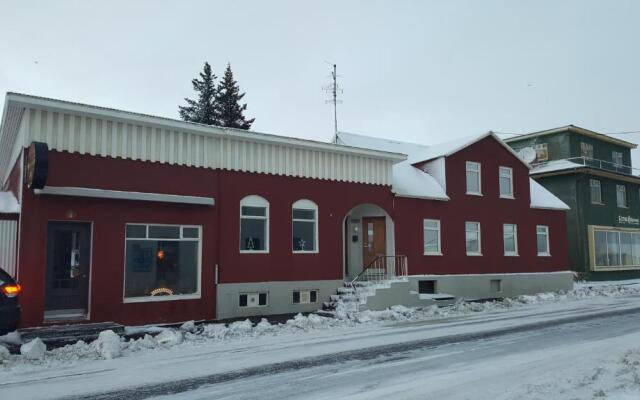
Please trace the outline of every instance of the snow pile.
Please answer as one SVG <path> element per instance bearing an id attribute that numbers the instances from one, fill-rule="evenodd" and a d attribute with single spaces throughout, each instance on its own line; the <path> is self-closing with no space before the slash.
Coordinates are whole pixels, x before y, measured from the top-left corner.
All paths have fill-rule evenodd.
<path id="1" fill-rule="evenodd" d="M 20 207 L 18 202 L 12 192 L 4 192 L 0 191 L 0 213 L 20 213 Z"/>
<path id="2" fill-rule="evenodd" d="M 124 340 L 111 330 L 101 332 L 96 340 L 91 343 L 80 342 L 46 351 L 46 347 L 42 341 L 37 338 L 21 346 L 21 355 L 9 355 L 5 348 L 0 345 L 0 369 L 7 368 L 19 364 L 46 364 L 83 360 L 112 359 L 118 357 L 127 357 L 134 353 L 158 349 L 164 349 L 180 346 L 190 346 L 213 342 L 238 341 L 259 337 L 292 334 L 330 329 L 336 327 L 352 327 L 393 322 L 419 321 L 480 313 L 499 312 L 537 304 L 573 301 L 601 296 L 608 297 L 616 297 L 640 294 L 640 284 L 576 284 L 576 289 L 566 292 L 544 293 L 533 295 L 526 295 L 494 301 L 480 302 L 471 302 L 459 301 L 453 305 L 443 306 L 434 305 L 420 308 L 414 308 L 397 305 L 381 311 L 358 311 L 358 306 L 372 288 L 363 288 L 349 298 L 348 302 L 338 304 L 336 318 L 330 318 L 313 314 L 305 315 L 299 314 L 282 324 L 271 324 L 265 318 L 254 325 L 250 320 L 238 321 L 228 324 L 219 323 L 199 324 L 189 321 L 177 328 L 153 327 L 131 327 L 126 330 L 127 334 L 145 335 L 141 337 Z M 640 349 L 637 353 L 629 354 L 627 358 L 627 368 L 637 368 L 640 363 Z M 19 340 L 19 336 L 13 335 L 0 336 L 0 343 Z"/>

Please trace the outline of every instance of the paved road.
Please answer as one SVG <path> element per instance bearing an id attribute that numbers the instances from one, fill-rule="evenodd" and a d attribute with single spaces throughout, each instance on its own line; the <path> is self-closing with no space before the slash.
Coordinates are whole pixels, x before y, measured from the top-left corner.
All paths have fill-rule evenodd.
<path id="1" fill-rule="evenodd" d="M 629 344 L 629 337 L 640 346 L 640 308 L 614 311 L 606 315 L 584 315 L 491 330 L 373 347 L 271 364 L 201 377 L 82 397 L 86 399 L 140 399 L 157 397 L 186 400 L 214 399 L 363 398 L 408 398 L 471 399 L 494 398 L 520 398 L 523 392 L 516 390 L 519 386 L 535 384 L 532 374 L 543 375 L 556 367 L 560 375 L 577 362 L 579 357 L 592 357 L 606 353 L 607 348 Z M 615 342 L 619 338 L 625 338 L 624 342 Z M 583 359 L 585 363 L 596 361 Z"/>

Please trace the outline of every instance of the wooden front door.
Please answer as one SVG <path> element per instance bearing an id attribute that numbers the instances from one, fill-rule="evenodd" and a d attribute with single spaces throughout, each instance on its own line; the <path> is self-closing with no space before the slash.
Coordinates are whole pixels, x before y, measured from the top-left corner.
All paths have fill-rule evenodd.
<path id="1" fill-rule="evenodd" d="M 382 256 L 386 254 L 386 224 L 385 217 L 363 217 L 362 220 L 363 268 L 370 264 L 377 256 Z"/>
<path id="2" fill-rule="evenodd" d="M 50 222 L 48 226 L 45 301 L 45 316 L 53 318 L 77 317 L 86 316 L 87 312 L 89 283 L 91 226 L 87 223 Z"/>

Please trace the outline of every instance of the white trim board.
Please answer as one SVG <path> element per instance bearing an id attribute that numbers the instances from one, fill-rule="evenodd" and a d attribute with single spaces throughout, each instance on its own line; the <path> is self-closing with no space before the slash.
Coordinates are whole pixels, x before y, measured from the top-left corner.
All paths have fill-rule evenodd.
<path id="1" fill-rule="evenodd" d="M 34 190 L 36 195 L 54 195 L 79 197 L 102 198 L 124 200 L 144 201 L 170 203 L 187 204 L 215 206 L 215 199 L 211 197 L 204 197 L 140 192 L 122 191 L 77 187 L 58 187 L 48 186 L 43 189 L 38 189 Z"/>

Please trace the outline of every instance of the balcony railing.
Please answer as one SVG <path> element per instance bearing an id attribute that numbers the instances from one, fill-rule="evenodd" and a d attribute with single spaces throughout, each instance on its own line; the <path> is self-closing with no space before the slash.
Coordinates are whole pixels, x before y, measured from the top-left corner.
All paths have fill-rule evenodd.
<path id="1" fill-rule="evenodd" d="M 582 156 L 583 157 L 575 157 L 563 159 L 553 160 L 545 162 L 533 163 L 532 166 L 535 167 L 539 166 L 541 167 L 555 161 L 569 161 L 580 165 L 621 174 L 632 175 L 636 176 L 640 175 L 640 169 L 631 167 L 631 166 L 619 164 L 609 161 L 591 158 Z"/>

